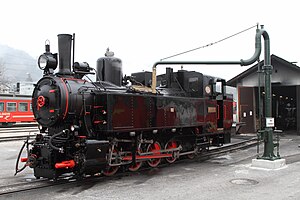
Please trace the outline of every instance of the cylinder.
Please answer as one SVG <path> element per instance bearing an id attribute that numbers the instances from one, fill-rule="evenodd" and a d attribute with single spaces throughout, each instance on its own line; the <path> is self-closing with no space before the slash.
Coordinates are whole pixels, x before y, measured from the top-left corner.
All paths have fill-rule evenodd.
<path id="1" fill-rule="evenodd" d="M 58 74 L 64 75 L 68 75 L 72 74 L 71 69 L 71 53 L 72 39 L 72 35 L 68 34 L 59 34 L 58 37 L 58 45 L 59 63 L 59 70 Z"/>

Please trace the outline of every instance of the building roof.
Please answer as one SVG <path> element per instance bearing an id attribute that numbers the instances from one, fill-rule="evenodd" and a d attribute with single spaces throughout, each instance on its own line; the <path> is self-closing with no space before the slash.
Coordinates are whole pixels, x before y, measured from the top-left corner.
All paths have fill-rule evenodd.
<path id="1" fill-rule="evenodd" d="M 250 68 L 246 70 L 238 75 L 227 81 L 227 85 L 229 86 L 236 87 L 237 83 L 241 81 L 244 78 L 250 75 L 251 74 L 256 73 L 258 69 L 258 65 L 261 66 L 263 66 L 264 62 L 264 60 L 263 60 L 258 63 L 254 65 Z M 273 66 L 273 63 L 277 62 L 284 66 L 293 68 L 300 71 L 300 67 L 279 57 L 273 54 L 271 56 L 271 63 Z"/>

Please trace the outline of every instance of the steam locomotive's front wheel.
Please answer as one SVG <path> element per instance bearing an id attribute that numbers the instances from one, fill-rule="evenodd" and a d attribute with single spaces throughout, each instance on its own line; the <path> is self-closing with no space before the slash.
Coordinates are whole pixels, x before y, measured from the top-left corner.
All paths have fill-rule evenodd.
<path id="1" fill-rule="evenodd" d="M 108 176 L 113 176 L 118 170 L 120 166 L 107 166 L 105 170 L 103 170 L 103 175 Z M 118 152 L 115 148 L 113 151 L 113 154 L 117 154 Z"/>
<path id="2" fill-rule="evenodd" d="M 162 153 L 158 152 L 161 150 L 161 145 L 157 142 L 156 142 L 152 144 L 149 144 L 147 148 L 147 152 L 152 152 L 153 154 L 153 156 L 158 156 Z M 150 167 L 156 167 L 160 164 L 161 160 L 161 158 L 154 158 L 147 161 L 147 162 Z"/>
<path id="3" fill-rule="evenodd" d="M 165 150 L 171 150 L 177 148 L 178 146 L 176 142 L 177 141 L 171 140 L 165 145 Z M 166 161 L 171 164 L 175 162 L 177 158 L 176 157 L 174 154 L 176 152 L 173 152 L 173 156 L 171 157 L 166 158 Z"/>

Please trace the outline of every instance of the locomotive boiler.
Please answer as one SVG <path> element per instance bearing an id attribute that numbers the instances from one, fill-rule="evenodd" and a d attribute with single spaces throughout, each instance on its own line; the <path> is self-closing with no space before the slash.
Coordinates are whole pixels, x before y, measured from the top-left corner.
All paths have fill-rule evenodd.
<path id="1" fill-rule="evenodd" d="M 58 37 L 58 54 L 50 53 L 50 44 L 46 44 L 46 51 L 38 58 L 38 65 L 44 71 L 44 75 L 36 84 L 32 96 L 32 105 L 34 116 L 40 127 L 40 132 L 33 141 L 27 141 L 27 157 L 21 158 L 21 161 L 34 170 L 34 176 L 55 179 L 66 173 L 71 173 L 79 177 L 101 173 L 108 176 L 115 174 L 120 167 L 133 171 L 138 170 L 143 164 L 147 164 L 151 167 L 156 167 L 162 162 L 172 163 L 182 157 L 192 158 L 212 146 L 219 146 L 230 142 L 230 134 L 232 122 L 232 95 L 226 94 L 226 84 L 225 80 L 193 71 L 180 70 L 175 73 L 171 67 L 166 67 L 166 73 L 156 76 L 155 72 L 139 72 L 123 77 L 122 70 L 122 61 L 114 56 L 108 49 L 104 57 L 97 59 L 97 69 L 91 68 L 88 63 L 71 62 L 72 53 L 73 35 L 61 34 Z M 87 77 L 93 74 L 96 76 L 96 81 L 92 81 Z M 58 64 L 59 66 L 58 72 L 54 73 Z"/>

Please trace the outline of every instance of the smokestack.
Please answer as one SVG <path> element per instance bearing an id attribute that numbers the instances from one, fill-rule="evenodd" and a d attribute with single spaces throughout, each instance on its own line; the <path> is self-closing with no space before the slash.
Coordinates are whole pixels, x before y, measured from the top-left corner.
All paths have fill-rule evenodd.
<path id="1" fill-rule="evenodd" d="M 72 74 L 71 69 L 71 51 L 72 39 L 72 35 L 68 34 L 59 34 L 58 37 L 58 45 L 59 63 L 59 70 L 58 74 L 65 75 L 70 75 Z"/>

